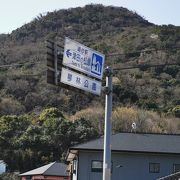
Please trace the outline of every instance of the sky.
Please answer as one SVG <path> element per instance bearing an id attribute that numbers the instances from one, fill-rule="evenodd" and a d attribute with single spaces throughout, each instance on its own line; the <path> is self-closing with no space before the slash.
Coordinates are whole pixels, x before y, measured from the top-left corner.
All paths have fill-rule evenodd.
<path id="1" fill-rule="evenodd" d="M 55 10 L 72 8 L 77 7 L 82 7 L 88 4 L 102 4 L 106 6 L 110 5 L 112 6 L 116 6 L 128 8 L 130 10 L 135 11 L 140 15 L 150 22 L 160 25 L 166 24 L 172 24 L 180 27 L 180 0 L 0 0 L 0 33 L 10 33 L 25 24 L 31 21 L 40 14 L 46 14 L 47 12 L 51 12 Z"/>

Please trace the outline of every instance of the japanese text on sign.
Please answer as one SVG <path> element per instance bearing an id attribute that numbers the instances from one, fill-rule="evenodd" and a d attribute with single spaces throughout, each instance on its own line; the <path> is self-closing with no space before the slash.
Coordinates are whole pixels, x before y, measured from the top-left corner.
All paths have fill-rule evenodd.
<path id="1" fill-rule="evenodd" d="M 68 69 L 64 68 L 62 68 L 61 77 L 61 82 L 65 84 L 67 84 L 80 89 L 90 92 L 95 94 L 100 95 L 101 91 L 101 82 L 95 80 L 87 77 L 81 74 L 76 73 Z"/>
<path id="2" fill-rule="evenodd" d="M 66 66 L 70 67 L 79 71 L 87 74 L 91 76 L 95 77 L 102 80 L 104 61 L 104 55 L 89 48 L 79 43 L 69 39 L 70 38 L 66 38 L 65 41 L 65 46 L 63 60 L 63 64 Z"/>

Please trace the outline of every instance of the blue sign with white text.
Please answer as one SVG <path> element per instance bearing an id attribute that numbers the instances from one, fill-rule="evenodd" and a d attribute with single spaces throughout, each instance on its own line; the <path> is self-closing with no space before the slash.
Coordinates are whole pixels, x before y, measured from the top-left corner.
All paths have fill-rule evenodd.
<path id="1" fill-rule="evenodd" d="M 103 75 L 103 69 L 105 57 L 104 55 L 98 52 L 79 43 L 68 38 L 65 39 L 65 44 L 63 60 L 63 65 L 64 65 L 71 68 L 81 72 L 88 75 L 96 78 L 101 80 Z"/>

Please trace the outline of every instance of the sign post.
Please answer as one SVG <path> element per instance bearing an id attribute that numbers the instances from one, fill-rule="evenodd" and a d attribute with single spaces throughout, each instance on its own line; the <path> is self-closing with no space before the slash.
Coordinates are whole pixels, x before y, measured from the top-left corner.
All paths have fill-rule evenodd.
<path id="1" fill-rule="evenodd" d="M 111 123 L 112 105 L 112 69 L 109 67 L 108 66 L 105 70 L 107 75 L 106 78 L 106 96 L 105 113 L 105 120 L 104 137 L 104 146 L 103 169 L 103 180 L 110 180 L 111 178 Z"/>
<path id="2" fill-rule="evenodd" d="M 59 85 L 58 78 L 59 73 L 61 72 L 60 82 L 65 85 L 92 93 L 96 95 L 101 95 L 101 82 L 103 74 L 104 63 L 105 57 L 104 55 L 98 52 L 79 43 L 68 38 L 65 39 L 65 44 L 63 56 L 63 62 L 58 65 L 57 47 L 51 42 L 49 42 L 49 46 L 47 46 L 48 50 L 47 63 L 48 68 L 47 75 L 47 82 L 52 84 Z M 105 118 L 104 141 L 104 150 L 103 171 L 103 180 L 111 180 L 111 125 L 112 103 L 112 70 L 109 66 L 106 69 L 106 95 L 105 114 Z"/>

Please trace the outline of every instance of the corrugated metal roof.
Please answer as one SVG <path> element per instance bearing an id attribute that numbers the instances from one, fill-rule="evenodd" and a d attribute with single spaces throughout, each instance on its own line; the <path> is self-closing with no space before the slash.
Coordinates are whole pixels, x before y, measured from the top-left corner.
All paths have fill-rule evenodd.
<path id="1" fill-rule="evenodd" d="M 111 138 L 112 150 L 115 151 L 123 151 L 142 152 L 165 153 L 167 153 L 180 154 L 180 135 L 157 134 L 148 134 L 128 133 L 117 133 L 119 134 L 112 135 Z M 70 150 L 76 149 L 93 150 L 103 150 L 104 138 L 101 138 L 82 144 L 70 148 Z"/>
<path id="2" fill-rule="evenodd" d="M 62 163 L 52 162 L 54 163 L 51 163 L 41 167 L 35 169 L 24 173 L 22 174 L 20 174 L 20 176 L 24 176 L 37 175 L 42 175 L 57 176 L 68 176 L 67 172 L 66 171 L 67 165 L 66 165 Z"/>

